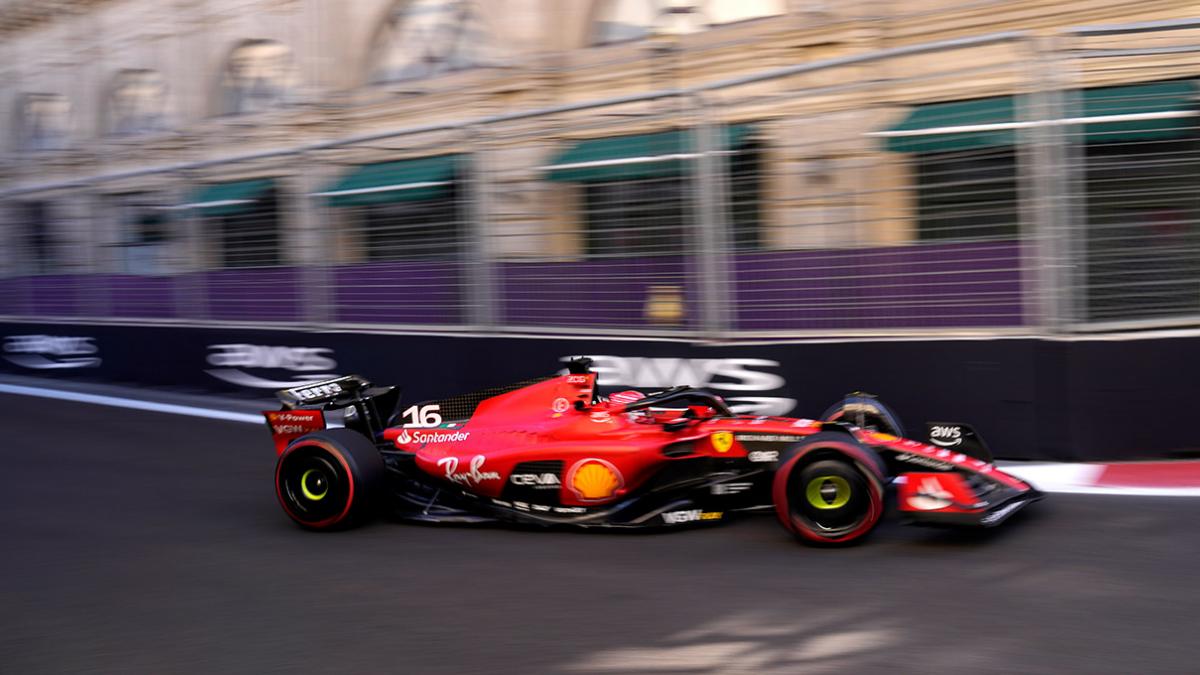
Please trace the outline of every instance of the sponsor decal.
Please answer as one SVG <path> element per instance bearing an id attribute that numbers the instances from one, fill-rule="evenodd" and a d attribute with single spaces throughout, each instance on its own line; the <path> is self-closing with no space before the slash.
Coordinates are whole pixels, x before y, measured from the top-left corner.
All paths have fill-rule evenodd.
<path id="1" fill-rule="evenodd" d="M 555 473 L 546 472 L 544 473 L 515 473 L 510 475 L 509 482 L 515 485 L 526 486 L 530 486 L 536 489 L 551 489 L 559 487 L 561 483 L 558 477 Z"/>
<path id="2" fill-rule="evenodd" d="M 304 410 L 300 411 L 269 411 L 265 413 L 274 435 L 301 435 L 308 432 L 323 429 L 325 425 L 322 411 L 316 410 Z"/>
<path id="3" fill-rule="evenodd" d="M 445 478 L 451 482 L 466 485 L 476 485 L 484 481 L 500 480 L 500 473 L 482 470 L 486 460 L 484 455 L 475 455 L 470 461 L 468 470 L 463 472 L 458 471 L 460 460 L 456 457 L 446 457 L 438 460 L 437 465 L 445 471 Z"/>
<path id="4" fill-rule="evenodd" d="M 588 380 L 587 376 L 583 375 L 568 375 L 565 381 L 569 384 L 574 384 L 578 385 L 587 384 Z"/>
<path id="5" fill-rule="evenodd" d="M 583 507 L 554 507 L 552 509 L 555 513 L 566 514 L 579 514 L 586 513 L 587 509 Z"/>
<path id="6" fill-rule="evenodd" d="M 567 484 L 579 499 L 585 501 L 595 501 L 607 499 L 615 495 L 624 485 L 623 477 L 615 466 L 604 460 L 593 458 L 589 458 L 580 461 L 571 467 L 567 475 Z"/>
<path id="7" fill-rule="evenodd" d="M 764 463 L 769 462 L 777 462 L 779 458 L 779 451 L 752 451 L 747 454 L 748 461 L 757 463 L 760 462 Z"/>
<path id="8" fill-rule="evenodd" d="M 341 393 L 343 389 L 337 382 L 331 382 L 311 387 L 304 387 L 292 389 L 288 391 L 300 401 L 307 401 Z"/>
<path id="9" fill-rule="evenodd" d="M 606 423 L 612 421 L 611 415 L 607 412 L 599 411 L 590 413 L 590 417 L 591 421 L 599 423 Z"/>
<path id="10" fill-rule="evenodd" d="M 917 493 L 908 498 L 908 505 L 915 509 L 928 511 L 939 510 L 948 507 L 953 503 L 953 495 L 942 486 L 935 476 L 924 477 L 917 489 Z"/>
<path id="11" fill-rule="evenodd" d="M 725 392 L 739 392 L 736 397 L 725 398 L 736 413 L 784 416 L 795 407 L 795 399 L 776 396 L 755 395 L 775 392 L 787 386 L 785 379 L 771 370 L 781 367 L 778 361 L 749 358 L 690 358 L 636 357 L 607 355 L 589 355 L 598 386 L 623 386 L 648 390 L 659 390 L 678 385 L 685 385 Z M 578 357 L 562 357 L 564 362 Z"/>
<path id="12" fill-rule="evenodd" d="M 412 441 L 417 443 L 428 444 L 451 443 L 466 441 L 470 437 L 470 432 L 464 431 L 442 432 L 428 432 L 414 431 L 411 435 Z M 407 432 L 407 428 L 401 432 Z"/>
<path id="13" fill-rule="evenodd" d="M 723 518 L 723 512 L 716 511 L 710 512 L 706 512 L 699 509 L 684 510 L 665 512 L 660 515 L 666 524 L 682 524 L 692 522 L 719 520 Z"/>
<path id="14" fill-rule="evenodd" d="M 215 367 L 204 371 L 210 375 L 225 382 L 245 387 L 278 389 L 299 387 L 308 383 L 337 377 L 336 373 L 330 372 L 338 366 L 332 356 L 334 350 L 322 347 L 271 346 L 240 343 L 208 345 L 207 363 Z M 268 378 L 248 372 L 247 369 L 285 370 L 294 373 L 290 379 L 284 380 Z"/>
<path id="15" fill-rule="evenodd" d="M 952 464 L 920 455 L 916 455 L 908 453 L 901 453 L 896 456 L 896 460 L 906 462 L 917 465 L 944 470 L 954 469 Z"/>
<path id="16" fill-rule="evenodd" d="M 820 424 L 820 422 L 809 419 L 803 418 L 795 421 L 791 426 L 798 427 L 809 427 L 814 426 Z"/>
<path id="17" fill-rule="evenodd" d="M 552 407 L 553 412 L 561 414 L 566 412 L 569 408 L 570 404 L 566 398 L 560 397 L 553 400 Z"/>
<path id="18" fill-rule="evenodd" d="M 782 435 L 774 434 L 736 434 L 735 439 L 740 442 L 794 442 L 803 438 L 803 436 Z"/>
<path id="19" fill-rule="evenodd" d="M 402 428 L 396 437 L 396 442 L 404 445 L 415 443 L 423 445 L 446 443 L 453 443 L 465 441 L 469 438 L 471 432 L 465 431 L 425 432 L 417 430 L 411 431 L 407 428 Z"/>
<path id="20" fill-rule="evenodd" d="M 5 337 L 3 350 L 5 360 L 21 367 L 40 370 L 53 369 L 67 369 L 99 367 L 102 361 L 98 354 L 99 350 L 92 337 L 37 335 L 13 335 Z"/>
<path id="21" fill-rule="evenodd" d="M 713 448 L 719 453 L 725 453 L 729 451 L 733 444 L 734 438 L 730 432 L 716 432 L 710 437 Z"/>
<path id="22" fill-rule="evenodd" d="M 962 429 L 958 426 L 944 425 L 936 425 L 931 427 L 929 436 L 932 443 L 940 447 L 947 448 L 958 447 L 963 441 Z"/>
<path id="23" fill-rule="evenodd" d="M 751 490 L 753 487 L 753 483 L 747 482 L 732 482 L 730 483 L 722 483 L 711 486 L 711 494 L 716 495 L 726 495 L 737 494 Z"/>

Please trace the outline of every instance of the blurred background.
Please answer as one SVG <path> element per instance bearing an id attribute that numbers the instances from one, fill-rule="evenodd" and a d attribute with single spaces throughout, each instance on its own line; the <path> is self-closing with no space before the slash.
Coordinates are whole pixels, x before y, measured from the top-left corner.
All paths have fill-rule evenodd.
<path id="1" fill-rule="evenodd" d="M 353 0 L 4 0 L 0 5 L 0 238 L 0 316 L 19 319 L 71 319 L 416 330 L 678 336 L 707 339 L 868 334 L 1043 334 L 1192 325 L 1200 318 L 1200 201 L 1197 134 L 1200 14 L 1189 2 L 866 0 Z"/>
<path id="2" fill-rule="evenodd" d="M 358 372 L 433 398 L 547 372 L 573 353 L 597 356 L 603 386 L 652 389 L 684 384 L 714 388 L 745 413 L 814 415 L 851 388 L 883 394 L 909 419 L 970 419 L 1010 457 L 1075 459 L 1160 455 L 1200 449 L 1200 435 L 1157 424 L 1105 429 L 1094 422 L 1172 401 L 1200 415 L 1190 383 L 1200 378 L 1200 257 L 1200 10 L 1180 1 L 564 0 L 145 0 L 0 1 L 0 321 L 5 332 L 0 367 L 19 375 L 62 376 L 255 395 L 338 373 Z"/>
<path id="3" fill-rule="evenodd" d="M 896 673 L 1195 673 L 1200 472 L 1200 400 L 1200 3 L 1185 0 L 0 0 L 0 455 L 6 468 L 0 526 L 0 671 L 16 673 Z M 258 411 L 275 406 L 271 391 L 351 372 L 405 388 L 405 405 L 552 373 L 573 355 L 592 356 L 602 392 L 690 385 L 720 393 L 739 413 L 815 417 L 849 390 L 877 393 L 918 436 L 925 420 L 970 422 L 1008 469 L 1043 470 L 1033 484 L 1052 493 L 1023 520 L 988 533 L 953 534 L 887 524 L 863 547 L 825 552 L 799 548 L 770 518 L 659 537 L 383 526 L 327 536 L 298 532 L 279 509 L 270 479 L 275 460 Z"/>

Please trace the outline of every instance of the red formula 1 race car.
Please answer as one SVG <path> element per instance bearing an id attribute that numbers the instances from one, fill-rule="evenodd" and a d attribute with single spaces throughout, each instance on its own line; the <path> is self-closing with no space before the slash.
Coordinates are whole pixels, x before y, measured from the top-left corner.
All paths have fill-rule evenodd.
<path id="1" fill-rule="evenodd" d="M 877 526 L 892 495 L 904 520 L 915 523 L 978 526 L 996 526 L 1042 494 L 1030 485 L 997 469 L 981 440 L 966 424 L 930 423 L 929 443 L 902 438 L 898 419 L 874 397 L 850 395 L 818 420 L 735 415 L 720 397 L 702 389 L 677 387 L 646 395 L 632 390 L 600 398 L 588 359 L 569 361 L 567 373 L 442 400 L 403 405 L 395 387 L 375 387 L 354 375 L 278 392 L 284 409 L 265 413 L 279 454 L 275 476 L 277 495 L 286 513 L 300 525 L 313 531 L 347 527 L 372 514 L 390 513 L 402 519 L 429 522 L 505 522 L 546 526 L 661 529 L 719 522 L 741 513 L 772 510 L 785 528 L 807 544 L 832 545 L 857 541 Z"/>

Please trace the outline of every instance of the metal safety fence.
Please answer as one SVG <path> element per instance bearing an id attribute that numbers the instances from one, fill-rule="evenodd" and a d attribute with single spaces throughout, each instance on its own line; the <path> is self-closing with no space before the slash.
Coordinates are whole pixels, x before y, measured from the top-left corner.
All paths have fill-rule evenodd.
<path id="1" fill-rule="evenodd" d="M 682 85 L 683 54 L 662 51 L 648 65 L 661 88 L 649 93 L 351 138 L 223 161 L 198 163 L 2 193 L 6 262 L 0 280 L 0 314 L 11 317 L 238 323 L 374 329 L 621 333 L 724 338 L 868 333 L 1039 332 L 1200 322 L 1200 172 L 1197 165 L 1200 20 L 1075 30 L 1052 38 L 1006 33 L 849 55 L 701 85 Z"/>

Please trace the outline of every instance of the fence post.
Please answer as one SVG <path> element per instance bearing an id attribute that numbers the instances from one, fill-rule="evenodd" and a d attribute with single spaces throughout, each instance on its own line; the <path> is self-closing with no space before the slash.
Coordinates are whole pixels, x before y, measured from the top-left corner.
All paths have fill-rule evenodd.
<path id="1" fill-rule="evenodd" d="M 180 196 L 183 208 L 178 210 L 182 213 L 182 283 L 176 286 L 176 305 L 179 309 L 177 318 L 183 319 L 204 320 L 209 318 L 206 275 L 207 269 L 207 244 L 201 216 L 188 203 L 194 198 L 195 188 L 189 173 L 185 172 L 181 175 L 184 184 Z"/>
<path id="2" fill-rule="evenodd" d="M 299 319 L 310 326 L 323 327 L 335 320 L 334 307 L 335 294 L 334 281 L 330 272 L 336 255 L 335 239 L 333 235 L 333 225 L 326 199 L 315 195 L 327 179 L 322 165 L 316 161 L 312 153 L 300 153 L 297 164 L 303 168 L 297 178 L 299 192 L 293 202 L 300 208 L 291 224 L 299 226 L 300 234 L 299 246 L 292 245 L 293 254 L 300 269 L 299 278 L 303 280 L 299 298 L 303 306 Z"/>
<path id="3" fill-rule="evenodd" d="M 464 166 L 460 167 L 460 176 L 465 177 L 466 202 L 464 212 L 467 219 L 467 250 L 465 256 L 468 295 L 466 320 L 474 329 L 493 329 L 498 324 L 496 277 L 489 225 L 490 203 L 491 198 L 488 180 L 488 155 L 485 143 L 481 143 L 482 136 L 477 127 L 466 127 L 468 150 Z"/>
<path id="4" fill-rule="evenodd" d="M 99 284 L 89 284 L 82 295 L 86 300 L 85 305 L 88 309 L 80 315 L 95 318 L 112 318 L 115 305 L 111 275 L 114 271 L 111 261 L 101 259 L 102 244 L 108 243 L 102 235 L 106 221 L 112 218 L 111 203 L 89 183 L 82 188 L 82 197 L 87 209 L 87 215 L 83 217 L 85 231 L 81 243 L 86 248 L 84 264 L 85 273 L 92 275 L 93 279 L 104 280 Z M 107 252 L 111 255 L 111 249 Z"/>
<path id="5" fill-rule="evenodd" d="M 1031 90 L 1016 121 L 1030 124 L 1018 131 L 1019 165 L 1022 191 L 1029 199 L 1021 209 L 1033 231 L 1023 236 L 1022 262 L 1025 312 L 1034 316 L 1037 327 L 1052 333 L 1060 332 L 1070 313 L 1069 259 L 1067 217 L 1062 198 L 1067 187 L 1064 127 L 1054 122 L 1064 118 L 1061 82 L 1054 42 L 1033 40 L 1028 43 L 1031 61 Z"/>
<path id="6" fill-rule="evenodd" d="M 731 327 L 731 275 L 729 267 L 728 197 L 726 153 L 721 142 L 721 125 L 713 123 L 706 101 L 697 93 L 689 97 L 696 107 L 696 123 L 693 133 L 692 152 L 696 153 L 692 200 L 694 219 L 699 229 L 694 248 L 695 256 L 692 267 L 700 313 L 699 331 L 707 337 L 715 339 L 726 335 Z"/>

